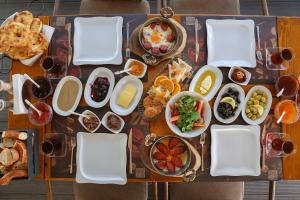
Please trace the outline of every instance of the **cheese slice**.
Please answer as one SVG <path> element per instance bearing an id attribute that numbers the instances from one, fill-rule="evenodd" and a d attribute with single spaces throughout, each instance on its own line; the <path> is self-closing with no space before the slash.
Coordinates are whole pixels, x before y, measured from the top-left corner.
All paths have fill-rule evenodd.
<path id="1" fill-rule="evenodd" d="M 117 101 L 117 104 L 124 108 L 128 108 L 136 94 L 137 90 L 136 86 L 135 86 L 132 84 L 129 84 L 125 85 L 125 86 L 123 90 L 120 94 Z"/>
<path id="2" fill-rule="evenodd" d="M 201 86 L 203 88 L 206 90 L 209 90 L 211 88 L 212 82 L 212 77 L 210 76 L 206 76 L 208 77 L 204 77 L 206 78 L 202 81 Z"/>

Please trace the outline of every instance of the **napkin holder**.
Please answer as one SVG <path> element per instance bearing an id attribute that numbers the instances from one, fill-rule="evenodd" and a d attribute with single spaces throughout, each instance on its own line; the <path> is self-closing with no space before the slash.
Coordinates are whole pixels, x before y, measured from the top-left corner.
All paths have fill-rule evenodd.
<path id="1" fill-rule="evenodd" d="M 22 94 L 23 86 L 25 82 L 27 79 L 24 75 L 20 74 L 15 74 L 12 76 L 13 94 L 13 109 L 12 111 L 14 115 L 28 114 L 28 111 L 24 104 Z"/>

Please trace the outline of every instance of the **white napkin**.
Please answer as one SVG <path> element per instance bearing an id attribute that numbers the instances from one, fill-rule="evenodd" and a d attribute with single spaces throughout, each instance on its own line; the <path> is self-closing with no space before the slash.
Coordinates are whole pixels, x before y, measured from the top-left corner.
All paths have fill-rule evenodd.
<path id="1" fill-rule="evenodd" d="M 13 113 L 14 115 L 27 114 L 28 112 L 28 111 L 25 106 L 23 102 L 22 94 L 22 90 L 24 83 L 27 79 L 24 75 L 20 74 L 15 74 L 12 76 L 13 90 L 13 97 L 14 95 L 13 104 L 14 104 L 13 109 Z"/>

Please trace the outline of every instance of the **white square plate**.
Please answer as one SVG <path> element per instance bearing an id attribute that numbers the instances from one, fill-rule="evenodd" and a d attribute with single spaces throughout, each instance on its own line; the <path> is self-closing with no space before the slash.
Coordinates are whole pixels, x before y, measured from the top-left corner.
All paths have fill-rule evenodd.
<path id="1" fill-rule="evenodd" d="M 213 65 L 219 67 L 221 66 L 228 67 L 238 66 L 243 67 L 248 67 L 252 68 L 256 67 L 256 58 L 255 54 L 256 48 L 254 30 L 254 20 L 232 20 L 228 19 L 222 20 L 218 20 L 208 19 L 206 22 L 207 34 L 207 38 L 208 60 L 207 58 L 208 65 Z"/>
<path id="2" fill-rule="evenodd" d="M 76 177 L 76 182 L 79 183 L 111 184 L 119 184 L 123 185 L 127 183 L 126 169 L 127 157 L 126 153 L 127 141 L 127 135 L 123 133 L 119 134 L 108 134 L 98 133 L 94 134 L 79 132 L 77 135 L 77 147 L 76 162 L 77 166 Z"/>
<path id="3" fill-rule="evenodd" d="M 74 37 L 74 52 L 73 63 L 74 65 L 93 64 L 114 64 L 118 65 L 122 63 L 122 31 L 123 17 L 90 17 L 92 18 L 77 17 L 74 21 L 75 28 Z"/>
<path id="4" fill-rule="evenodd" d="M 259 176 L 261 172 L 260 167 L 260 127 L 255 125 L 249 125 L 245 126 L 239 125 L 229 125 L 225 126 L 221 125 L 211 125 L 211 163 L 210 174 L 213 176 Z"/>

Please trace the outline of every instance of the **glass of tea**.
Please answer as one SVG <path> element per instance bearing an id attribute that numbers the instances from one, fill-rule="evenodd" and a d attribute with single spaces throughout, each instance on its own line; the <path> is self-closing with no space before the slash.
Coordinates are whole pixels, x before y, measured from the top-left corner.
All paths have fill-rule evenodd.
<path id="1" fill-rule="evenodd" d="M 278 51 L 273 52 L 271 55 L 271 62 L 276 65 L 280 65 L 283 64 L 284 61 L 291 61 L 295 56 L 295 54 L 292 48 L 278 48 Z"/>
<path id="2" fill-rule="evenodd" d="M 283 133 L 279 133 L 269 132 L 266 137 L 266 152 L 268 156 L 273 157 L 283 157 L 288 156 L 295 153 L 296 151 L 296 146 L 293 141 L 289 138 L 287 134 Z"/>
<path id="3" fill-rule="evenodd" d="M 65 70 L 65 66 L 64 68 L 63 62 L 62 64 L 57 57 L 53 56 L 47 56 L 43 58 L 42 58 L 40 62 L 40 65 L 44 70 L 50 77 L 60 77 L 61 73 L 62 75 Z"/>
<path id="4" fill-rule="evenodd" d="M 30 122 L 34 125 L 38 126 L 42 126 L 47 124 L 51 122 L 53 115 L 52 107 L 47 104 L 42 102 L 37 102 L 33 104 L 36 109 L 40 111 L 40 113 L 39 113 L 35 110 L 30 107 L 29 108 L 28 117 Z"/>
<path id="5" fill-rule="evenodd" d="M 291 100 L 282 100 L 276 104 L 274 111 L 275 118 L 279 119 L 282 115 L 281 123 L 286 124 L 292 124 L 298 121 L 299 117 L 299 110 L 296 102 Z"/>
<path id="6" fill-rule="evenodd" d="M 281 92 L 279 91 L 283 90 L 282 96 L 287 97 L 291 97 L 295 96 L 298 92 L 299 88 L 299 82 L 297 78 L 295 76 L 291 75 L 281 75 L 277 80 L 275 86 L 277 92 Z"/>
<path id="7" fill-rule="evenodd" d="M 53 91 L 53 88 L 49 79 L 45 77 L 40 77 L 42 76 L 34 78 L 34 80 L 40 87 L 39 89 L 35 84 L 31 84 L 31 92 L 34 97 L 41 100 L 45 99 L 51 95 Z"/>
<path id="8" fill-rule="evenodd" d="M 290 62 L 295 57 L 295 53 L 293 49 L 288 47 L 286 48 L 273 47 L 270 47 L 266 48 L 266 68 L 269 70 L 286 70 L 288 66 L 288 62 Z"/>
<path id="9" fill-rule="evenodd" d="M 65 134 L 57 133 L 49 133 L 51 134 L 47 134 L 47 135 L 40 145 L 40 152 L 44 155 L 48 157 L 64 157 L 66 154 L 66 138 Z"/>

